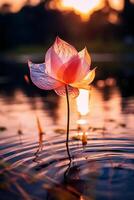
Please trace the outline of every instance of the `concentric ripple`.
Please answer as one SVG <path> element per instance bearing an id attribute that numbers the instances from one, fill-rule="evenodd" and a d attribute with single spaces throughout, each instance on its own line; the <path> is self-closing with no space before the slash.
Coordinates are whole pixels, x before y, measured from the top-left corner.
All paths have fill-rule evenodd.
<path id="1" fill-rule="evenodd" d="M 16 177 L 16 182 L 19 182 L 25 185 L 23 189 L 27 191 L 27 188 L 34 186 L 36 188 L 33 196 L 37 197 L 40 196 L 40 189 L 44 195 L 49 194 L 49 191 L 46 185 L 48 184 L 51 189 L 58 184 L 58 188 L 62 187 L 66 188 L 68 184 L 82 195 L 84 190 L 84 196 L 92 197 L 92 192 L 90 193 L 88 189 L 92 188 L 97 196 L 106 199 L 109 195 L 112 200 L 117 192 L 120 198 L 125 199 L 121 193 L 122 187 L 126 188 L 130 200 L 133 195 L 132 188 L 127 186 L 131 185 L 134 180 L 134 146 L 133 139 L 120 134 L 120 137 L 116 139 L 112 134 L 107 137 L 98 132 L 99 133 L 89 132 L 87 144 L 84 148 L 80 140 L 74 140 L 74 134 L 78 134 L 76 131 L 72 131 L 70 135 L 70 150 L 73 160 L 70 166 L 69 161 L 67 156 L 65 142 L 65 136 L 57 133 L 50 137 L 46 133 L 43 143 L 43 148 L 39 150 L 39 146 L 38 142 L 33 142 L 28 138 L 23 137 L 22 143 L 15 140 L 10 143 L 10 138 L 6 139 L 6 145 L 1 146 L 1 172 L 3 169 L 5 174 L 9 174 L 11 178 Z M 33 184 L 31 179 L 35 179 L 35 183 Z M 102 184 L 108 190 L 102 188 Z M 81 187 L 89 188 L 87 189 L 81 189 Z M 66 190 L 71 196 L 70 191 Z M 37 185 L 41 187 L 39 189 Z M 16 194 L 13 193 L 17 197 Z"/>

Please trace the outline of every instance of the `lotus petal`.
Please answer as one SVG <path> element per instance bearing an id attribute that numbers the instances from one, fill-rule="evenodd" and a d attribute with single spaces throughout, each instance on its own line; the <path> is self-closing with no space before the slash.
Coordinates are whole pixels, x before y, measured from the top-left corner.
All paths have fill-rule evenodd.
<path id="1" fill-rule="evenodd" d="M 54 50 L 53 46 L 51 47 L 50 47 L 46 53 L 45 60 L 46 69 L 46 73 L 47 73 L 52 77 L 56 79 L 57 79 L 57 72 L 61 67 L 63 64 L 62 60 L 61 60 Z"/>
<path id="2" fill-rule="evenodd" d="M 68 86 L 68 94 L 75 98 L 76 97 L 79 95 L 79 90 L 76 88 L 72 87 L 68 85 L 67 88 Z M 55 90 L 56 93 L 60 96 L 65 96 L 66 94 L 65 86 L 62 86 L 56 89 Z"/>
<path id="3" fill-rule="evenodd" d="M 90 69 L 91 59 L 86 49 L 87 48 L 85 48 L 76 55 L 72 57 L 69 61 L 60 67 L 57 73 L 57 79 L 58 79 L 68 84 L 81 81 L 89 72 Z"/>
<path id="4" fill-rule="evenodd" d="M 79 57 L 82 59 L 84 60 L 82 61 L 86 61 L 85 62 L 89 67 L 91 64 L 91 58 L 88 52 L 86 47 L 78 53 Z"/>
<path id="5" fill-rule="evenodd" d="M 68 61 L 70 62 L 65 63 L 59 70 L 57 73 L 57 75 L 58 79 L 67 84 L 69 84 L 75 82 L 76 82 L 77 78 L 81 72 L 81 61 L 79 57 L 78 56 L 78 55 L 74 56 Z"/>
<path id="6" fill-rule="evenodd" d="M 73 56 L 78 54 L 77 50 L 71 45 L 58 37 L 57 36 L 53 46 L 56 54 L 57 54 L 62 61 L 64 63 L 68 62 L 71 58 Z"/>
<path id="7" fill-rule="evenodd" d="M 52 76 L 52 77 L 56 79 L 60 77 L 57 77 L 57 73 L 60 69 L 61 68 L 65 66 L 63 64 L 69 61 L 72 57 L 78 53 L 76 49 L 74 47 L 62 40 L 58 37 L 57 37 L 53 45 L 52 44 L 52 48 L 51 46 L 46 53 L 45 60 L 47 73 Z"/>
<path id="8" fill-rule="evenodd" d="M 95 72 L 96 68 L 95 68 L 89 72 L 85 77 L 84 79 L 78 82 L 76 82 L 72 84 L 69 84 L 73 87 L 75 87 L 81 89 L 85 89 L 90 90 L 91 88 L 89 84 L 92 84 L 90 83 L 94 80 L 95 76 Z"/>
<path id="9" fill-rule="evenodd" d="M 45 63 L 39 64 L 35 64 L 30 61 L 28 61 L 28 63 L 30 70 L 30 76 L 32 81 L 35 85 L 41 89 L 45 90 L 49 90 L 56 89 L 56 88 L 61 86 L 64 84 L 60 82 L 49 76 L 45 71 Z"/>
<path id="10" fill-rule="evenodd" d="M 90 84 L 94 79 L 95 77 L 95 72 L 97 67 L 96 67 L 92 70 L 84 77 L 83 82 Z"/>
<path id="11" fill-rule="evenodd" d="M 77 74 L 77 81 L 79 81 L 83 79 L 89 72 L 91 63 L 91 58 L 86 48 L 83 49 L 83 50 L 78 53 L 79 57 L 79 58 L 81 61 L 80 69 L 81 69 L 79 74 Z"/>

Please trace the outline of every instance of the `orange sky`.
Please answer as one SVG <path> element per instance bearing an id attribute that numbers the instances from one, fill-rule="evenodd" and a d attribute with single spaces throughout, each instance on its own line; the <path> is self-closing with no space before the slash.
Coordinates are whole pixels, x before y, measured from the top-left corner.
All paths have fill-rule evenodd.
<path id="1" fill-rule="evenodd" d="M 26 0 L 0 0 L 0 7 L 4 4 L 10 4 L 11 6 L 10 11 L 12 12 L 16 12 L 20 11 L 21 8 L 26 5 L 28 1 Z M 29 4 L 35 6 L 33 5 L 38 5 L 36 4 L 40 3 L 41 0 L 29 0 Z"/>
<path id="2" fill-rule="evenodd" d="M 72 11 L 72 10 L 77 14 L 81 16 L 81 19 L 85 21 L 89 19 L 91 14 L 95 11 L 100 9 L 104 7 L 105 1 L 106 0 L 51 0 L 51 1 L 48 6 L 49 9 L 58 9 L 62 11 L 68 11 L 68 10 Z M 27 4 L 28 1 L 26 0 L 0 0 L 0 8 L 3 4 L 8 3 L 11 5 L 10 11 L 13 12 L 18 12 L 23 6 Z M 122 10 L 124 5 L 124 0 L 108 0 L 111 7 L 119 11 L 120 10 Z M 29 0 L 29 4 L 34 6 L 41 2 L 43 0 Z M 132 1 L 134 0 L 130 0 Z"/>
<path id="3" fill-rule="evenodd" d="M 85 21 L 89 19 L 91 14 L 95 11 L 99 10 L 103 8 L 105 4 L 105 0 L 54 0 L 50 2 L 49 7 L 51 9 L 58 9 L 62 11 L 66 11 L 70 10 L 71 11 L 73 10 L 76 14 L 80 15 L 82 20 Z M 114 9 L 119 11 L 123 9 L 124 4 L 124 0 L 108 0 L 111 7 Z"/>

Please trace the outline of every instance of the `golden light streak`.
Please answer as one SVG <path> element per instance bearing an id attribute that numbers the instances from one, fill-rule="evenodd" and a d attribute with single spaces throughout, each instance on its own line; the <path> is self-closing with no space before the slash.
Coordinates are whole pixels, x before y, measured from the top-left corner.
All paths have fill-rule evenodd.
<path id="1" fill-rule="evenodd" d="M 87 135 L 88 127 L 89 126 L 88 123 L 88 119 L 87 119 L 89 111 L 89 97 L 90 91 L 88 90 L 80 89 L 79 91 L 79 95 L 76 100 L 77 110 L 79 114 L 79 119 L 77 120 L 78 136 L 80 136 L 80 132 L 82 132 L 81 140 L 82 140 L 83 145 L 86 144 Z"/>
<path id="2" fill-rule="evenodd" d="M 83 119 L 79 119 L 78 121 L 77 119 L 77 124 L 80 125 L 86 125 L 87 124 L 87 120 Z"/>
<path id="3" fill-rule="evenodd" d="M 82 115 L 87 115 L 89 112 L 89 92 L 91 91 L 88 90 L 80 89 L 80 93 L 78 97 L 77 98 L 76 103 L 77 101 L 77 109 L 81 116 Z"/>

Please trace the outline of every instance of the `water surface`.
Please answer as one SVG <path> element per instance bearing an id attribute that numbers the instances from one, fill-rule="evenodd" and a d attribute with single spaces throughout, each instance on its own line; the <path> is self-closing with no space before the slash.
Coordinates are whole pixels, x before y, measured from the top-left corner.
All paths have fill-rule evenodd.
<path id="1" fill-rule="evenodd" d="M 133 115 L 134 111 L 134 98 L 131 94 L 127 97 L 122 97 L 122 92 L 117 85 L 105 86 L 101 83 L 93 87 L 88 99 L 89 101 L 88 114 L 82 118 L 87 121 L 84 129 L 87 135 L 87 143 L 84 147 L 78 136 L 78 131 L 81 135 L 83 129 L 79 131 L 79 118 L 78 107 L 75 99 L 70 99 L 71 110 L 70 139 L 70 150 L 73 160 L 70 165 L 67 155 L 65 143 L 66 135 L 66 98 L 57 96 L 52 92 L 42 94 L 36 93 L 34 94 L 28 90 L 17 87 L 13 89 L 5 91 L 1 88 L 0 99 L 0 176 L 0 192 L 1 200 L 32 199 L 50 199 L 71 200 L 76 199 L 85 200 L 96 199 L 103 200 L 107 199 L 111 200 L 115 199 L 132 200 L 134 197 L 133 182 L 134 184 L 134 129 L 133 123 L 134 119 Z M 38 130 L 37 121 L 38 117 L 44 134 L 40 135 Z"/>

